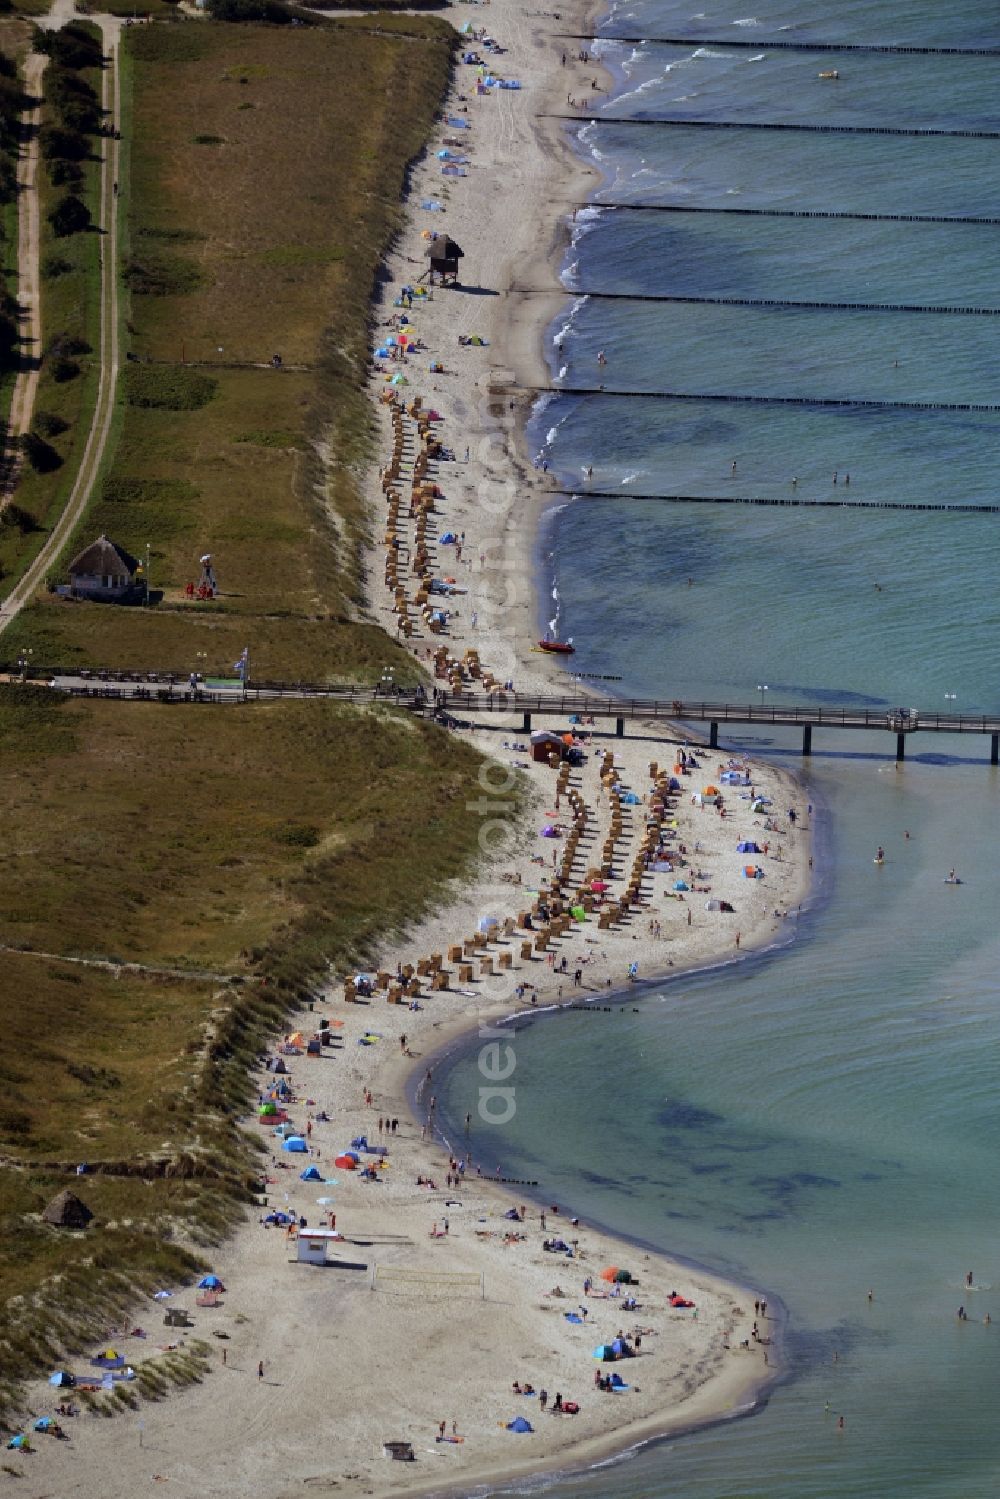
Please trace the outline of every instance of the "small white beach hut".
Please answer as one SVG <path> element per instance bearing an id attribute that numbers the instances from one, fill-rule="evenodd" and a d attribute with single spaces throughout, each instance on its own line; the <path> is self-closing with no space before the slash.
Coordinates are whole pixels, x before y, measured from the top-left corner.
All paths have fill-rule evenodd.
<path id="1" fill-rule="evenodd" d="M 297 1241 L 297 1262 L 319 1265 L 327 1265 L 327 1247 L 330 1242 L 343 1242 L 343 1236 L 334 1229 L 314 1229 L 304 1228 L 299 1230 Z"/>

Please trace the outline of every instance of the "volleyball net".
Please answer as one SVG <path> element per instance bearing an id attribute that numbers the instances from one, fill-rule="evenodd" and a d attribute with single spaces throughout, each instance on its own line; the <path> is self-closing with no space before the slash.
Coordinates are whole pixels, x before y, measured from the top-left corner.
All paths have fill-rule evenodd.
<path id="1" fill-rule="evenodd" d="M 485 1299 L 485 1276 L 483 1272 L 411 1267 L 376 1262 L 372 1264 L 370 1286 L 371 1290 L 385 1291 L 398 1294 L 417 1292 L 424 1294 L 439 1291 L 448 1294 L 456 1292 Z"/>

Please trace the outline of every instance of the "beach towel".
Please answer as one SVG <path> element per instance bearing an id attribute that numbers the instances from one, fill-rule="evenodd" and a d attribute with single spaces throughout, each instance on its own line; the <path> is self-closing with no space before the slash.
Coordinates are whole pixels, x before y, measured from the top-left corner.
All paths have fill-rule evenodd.
<path id="1" fill-rule="evenodd" d="M 563 1315 L 568 1322 L 576 1324 L 582 1324 L 583 1318 L 578 1314 L 574 1312 L 568 1312 Z"/>

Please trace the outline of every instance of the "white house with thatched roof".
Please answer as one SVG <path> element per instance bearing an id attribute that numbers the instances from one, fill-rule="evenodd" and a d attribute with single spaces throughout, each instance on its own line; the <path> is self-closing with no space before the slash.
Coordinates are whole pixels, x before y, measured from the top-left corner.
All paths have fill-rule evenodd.
<path id="1" fill-rule="evenodd" d="M 99 601 L 118 602 L 129 596 L 136 585 L 136 575 L 140 565 L 137 559 L 105 535 L 101 536 L 78 554 L 69 564 L 72 596 Z"/>

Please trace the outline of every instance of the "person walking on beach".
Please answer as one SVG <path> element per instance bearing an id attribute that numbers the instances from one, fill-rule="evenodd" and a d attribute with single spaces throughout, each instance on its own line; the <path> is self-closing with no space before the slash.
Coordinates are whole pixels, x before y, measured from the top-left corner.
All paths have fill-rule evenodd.
<path id="1" fill-rule="evenodd" d="M 258 1364 L 258 1368 L 257 1373 L 258 1381 L 262 1381 L 264 1377 L 264 1363 L 261 1359 Z"/>

